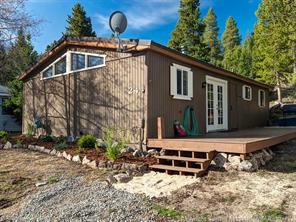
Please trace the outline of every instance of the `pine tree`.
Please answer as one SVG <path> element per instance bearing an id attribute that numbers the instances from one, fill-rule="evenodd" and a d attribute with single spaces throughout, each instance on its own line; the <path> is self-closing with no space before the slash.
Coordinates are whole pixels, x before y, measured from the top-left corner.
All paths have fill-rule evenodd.
<path id="1" fill-rule="evenodd" d="M 221 48 L 221 44 L 218 38 L 218 34 L 219 30 L 217 22 L 217 18 L 215 13 L 213 9 L 211 8 L 210 8 L 205 18 L 204 17 L 205 26 L 205 30 L 203 34 L 203 40 L 205 44 L 209 47 L 208 61 L 213 64 L 216 65 L 221 65 L 222 55 Z"/>
<path id="2" fill-rule="evenodd" d="M 233 59 L 237 59 L 239 58 L 239 54 L 241 50 L 240 46 L 241 38 L 237 25 L 234 19 L 230 16 L 226 22 L 226 25 L 225 30 L 222 36 L 222 41 L 224 52 L 223 67 L 228 70 L 235 72 L 238 68 L 237 65 L 240 61 L 233 61 Z"/>
<path id="3" fill-rule="evenodd" d="M 238 68 L 237 73 L 253 79 L 255 78 L 252 67 L 253 67 L 253 56 L 254 40 L 253 35 L 249 34 L 241 47 L 241 51 L 239 57 L 239 64 Z"/>
<path id="4" fill-rule="evenodd" d="M 11 112 L 15 116 L 18 121 L 21 121 L 22 111 L 22 91 L 23 83 L 16 78 L 27 69 L 37 62 L 38 54 L 35 50 L 31 42 L 31 35 L 26 33 L 23 29 L 18 31 L 17 38 L 8 51 L 7 56 L 5 77 L 2 84 L 8 85 L 11 93 L 11 97 L 5 101 L 5 106 L 7 110 Z"/>
<path id="5" fill-rule="evenodd" d="M 179 51 L 190 56 L 203 60 L 207 60 L 207 55 L 209 50 L 203 42 L 202 38 L 205 27 L 203 22 L 200 17 L 199 0 L 180 0 L 179 17 L 175 30 L 172 33 L 172 37 L 168 44 L 169 47 Z"/>
<path id="6" fill-rule="evenodd" d="M 289 0 L 285 1 L 281 0 L 263 0 L 256 13 L 259 21 L 255 27 L 254 34 L 255 47 L 254 48 L 254 73 L 256 73 L 256 78 L 262 81 L 275 86 L 278 93 L 278 101 L 281 102 L 282 98 L 281 92 L 282 87 L 292 79 L 293 67 L 293 53 L 295 53 L 295 35 L 296 29 L 294 17 L 295 18 L 296 5 L 294 1 Z"/>
<path id="7" fill-rule="evenodd" d="M 92 23 L 90 17 L 86 17 L 86 12 L 83 7 L 80 3 L 78 3 L 73 6 L 72 11 L 72 15 L 69 15 L 67 20 L 68 24 L 68 27 L 66 27 L 66 31 L 65 36 L 78 37 L 95 37 L 96 35 L 92 28 Z"/>

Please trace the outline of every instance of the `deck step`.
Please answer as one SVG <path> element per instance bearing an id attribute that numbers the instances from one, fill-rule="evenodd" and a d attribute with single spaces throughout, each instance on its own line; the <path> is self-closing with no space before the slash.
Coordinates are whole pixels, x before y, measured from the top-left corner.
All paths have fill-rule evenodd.
<path id="1" fill-rule="evenodd" d="M 205 170 L 192 168 L 180 167 L 170 166 L 166 165 L 156 164 L 151 166 L 150 167 L 150 168 L 155 169 L 167 170 L 172 171 L 186 172 L 191 173 L 198 174 L 198 175 L 203 173 L 204 171 Z"/>
<path id="2" fill-rule="evenodd" d="M 187 161 L 200 163 L 204 163 L 210 161 L 209 159 L 197 158 L 184 157 L 174 156 L 164 155 L 162 156 L 156 156 L 157 159 L 163 159 L 172 160 Z"/>

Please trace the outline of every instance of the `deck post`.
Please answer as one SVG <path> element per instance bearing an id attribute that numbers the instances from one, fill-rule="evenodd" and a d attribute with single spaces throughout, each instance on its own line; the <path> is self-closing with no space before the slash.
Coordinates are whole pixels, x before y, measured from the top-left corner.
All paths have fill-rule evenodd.
<path id="1" fill-rule="evenodd" d="M 162 139 L 165 138 L 165 134 L 164 123 L 164 119 L 162 117 L 158 117 L 157 120 L 157 125 L 158 139 Z"/>
<path id="2" fill-rule="evenodd" d="M 247 154 L 240 154 L 240 157 L 242 161 L 246 160 Z"/>

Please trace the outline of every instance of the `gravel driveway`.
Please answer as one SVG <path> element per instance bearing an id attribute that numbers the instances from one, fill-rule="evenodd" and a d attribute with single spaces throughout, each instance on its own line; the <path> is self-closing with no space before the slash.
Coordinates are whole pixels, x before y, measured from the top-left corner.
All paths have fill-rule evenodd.
<path id="1" fill-rule="evenodd" d="M 12 221 L 96 221 L 123 221 L 127 222 L 144 221 L 155 221 L 156 214 L 152 212 L 151 208 L 146 200 L 140 196 L 117 190 L 104 183 L 97 181 L 86 183 L 82 177 L 66 180 L 44 187 L 38 192 L 28 197 L 23 208 L 19 214 L 14 217 Z"/>

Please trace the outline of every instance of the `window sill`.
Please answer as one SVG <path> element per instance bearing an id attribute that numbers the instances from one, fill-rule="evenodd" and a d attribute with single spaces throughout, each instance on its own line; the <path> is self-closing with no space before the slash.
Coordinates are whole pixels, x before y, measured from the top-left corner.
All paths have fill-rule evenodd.
<path id="1" fill-rule="evenodd" d="M 243 98 L 243 100 L 248 101 L 252 101 L 252 99 L 249 99 Z"/>
<path id="2" fill-rule="evenodd" d="M 192 98 L 188 96 L 176 95 L 175 95 L 171 98 L 181 100 L 189 100 L 187 101 L 192 100 Z"/>

